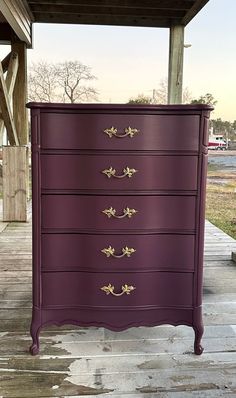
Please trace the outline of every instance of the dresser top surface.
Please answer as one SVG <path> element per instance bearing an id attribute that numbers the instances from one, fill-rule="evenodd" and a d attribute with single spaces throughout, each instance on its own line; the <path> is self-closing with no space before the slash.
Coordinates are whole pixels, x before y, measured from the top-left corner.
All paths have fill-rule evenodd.
<path id="1" fill-rule="evenodd" d="M 121 111 L 140 112 L 144 111 L 152 113 L 159 112 L 174 112 L 179 111 L 183 112 L 204 111 L 211 111 L 215 108 L 213 106 L 205 104 L 185 104 L 165 105 L 127 104 L 99 104 L 95 103 L 87 104 L 53 103 L 33 102 L 29 102 L 26 106 L 31 109 L 40 109 L 48 111 L 52 110 L 63 110 L 95 112 L 104 111 Z"/>

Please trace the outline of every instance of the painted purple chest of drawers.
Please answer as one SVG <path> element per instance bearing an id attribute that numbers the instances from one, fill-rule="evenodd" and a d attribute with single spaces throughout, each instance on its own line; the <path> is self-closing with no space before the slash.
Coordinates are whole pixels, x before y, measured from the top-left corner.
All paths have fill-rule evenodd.
<path id="1" fill-rule="evenodd" d="M 36 354 L 39 349 L 39 331 L 43 326 L 51 324 L 74 324 L 82 326 L 100 326 L 119 331 L 135 326 L 151 326 L 164 324 L 192 326 L 195 332 L 194 350 L 197 355 L 202 353 L 201 340 L 203 329 L 201 308 L 203 259 L 205 186 L 207 162 L 208 120 L 211 107 L 204 105 L 140 106 L 120 105 L 72 105 L 31 103 L 32 131 L 33 222 L 33 311 L 31 329 L 32 340 L 31 353 Z"/>

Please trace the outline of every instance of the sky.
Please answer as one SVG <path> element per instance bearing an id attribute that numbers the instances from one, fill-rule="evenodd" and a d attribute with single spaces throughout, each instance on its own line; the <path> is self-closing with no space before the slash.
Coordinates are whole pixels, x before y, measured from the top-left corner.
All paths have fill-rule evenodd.
<path id="1" fill-rule="evenodd" d="M 92 73 L 98 77 L 94 85 L 99 92 L 99 102 L 108 103 L 126 103 L 130 98 L 142 93 L 145 95 L 152 96 L 153 89 L 157 89 L 161 80 L 167 78 L 168 68 L 169 29 L 160 28 L 118 27 L 82 25 L 34 24 L 33 41 L 33 49 L 28 50 L 28 63 L 44 60 L 51 62 L 62 62 L 66 60 L 78 60 L 92 68 Z M 212 118 L 220 117 L 224 120 L 236 120 L 236 25 L 235 21 L 236 9 L 236 0 L 210 0 L 185 29 L 185 43 L 192 46 L 184 50 L 184 87 L 188 88 L 195 99 L 207 93 L 211 93 L 218 102 Z M 3 57 L 3 52 L 8 50 L 0 48 L 0 57 Z"/>

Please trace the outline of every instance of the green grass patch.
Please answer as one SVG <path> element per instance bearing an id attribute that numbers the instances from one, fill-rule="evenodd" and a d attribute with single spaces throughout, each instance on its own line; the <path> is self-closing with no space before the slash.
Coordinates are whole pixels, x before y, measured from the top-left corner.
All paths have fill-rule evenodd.
<path id="1" fill-rule="evenodd" d="M 236 184 L 233 180 L 232 183 L 230 182 L 225 185 L 219 186 L 215 184 L 208 184 L 207 187 L 206 210 L 206 218 L 212 223 L 229 235 L 235 239 L 236 239 Z"/>

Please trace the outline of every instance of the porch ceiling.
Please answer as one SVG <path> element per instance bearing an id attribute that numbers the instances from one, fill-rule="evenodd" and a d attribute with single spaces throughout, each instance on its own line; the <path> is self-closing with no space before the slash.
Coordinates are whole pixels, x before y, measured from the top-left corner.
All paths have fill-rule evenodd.
<path id="1" fill-rule="evenodd" d="M 141 27 L 158 27 L 169 28 L 175 25 L 187 25 L 209 0 L 10 0 L 0 0 L 0 44 L 6 41 L 12 42 L 12 31 L 15 32 L 16 36 L 30 47 L 32 40 L 32 32 L 31 27 L 34 22 L 45 23 L 87 24 L 94 25 L 140 26 Z"/>
<path id="2" fill-rule="evenodd" d="M 32 13 L 35 22 L 81 24 L 112 25 L 135 26 L 158 27 L 169 27 L 176 24 L 186 25 L 201 9 L 209 0 L 53 0 L 28 0 L 27 4 Z"/>

